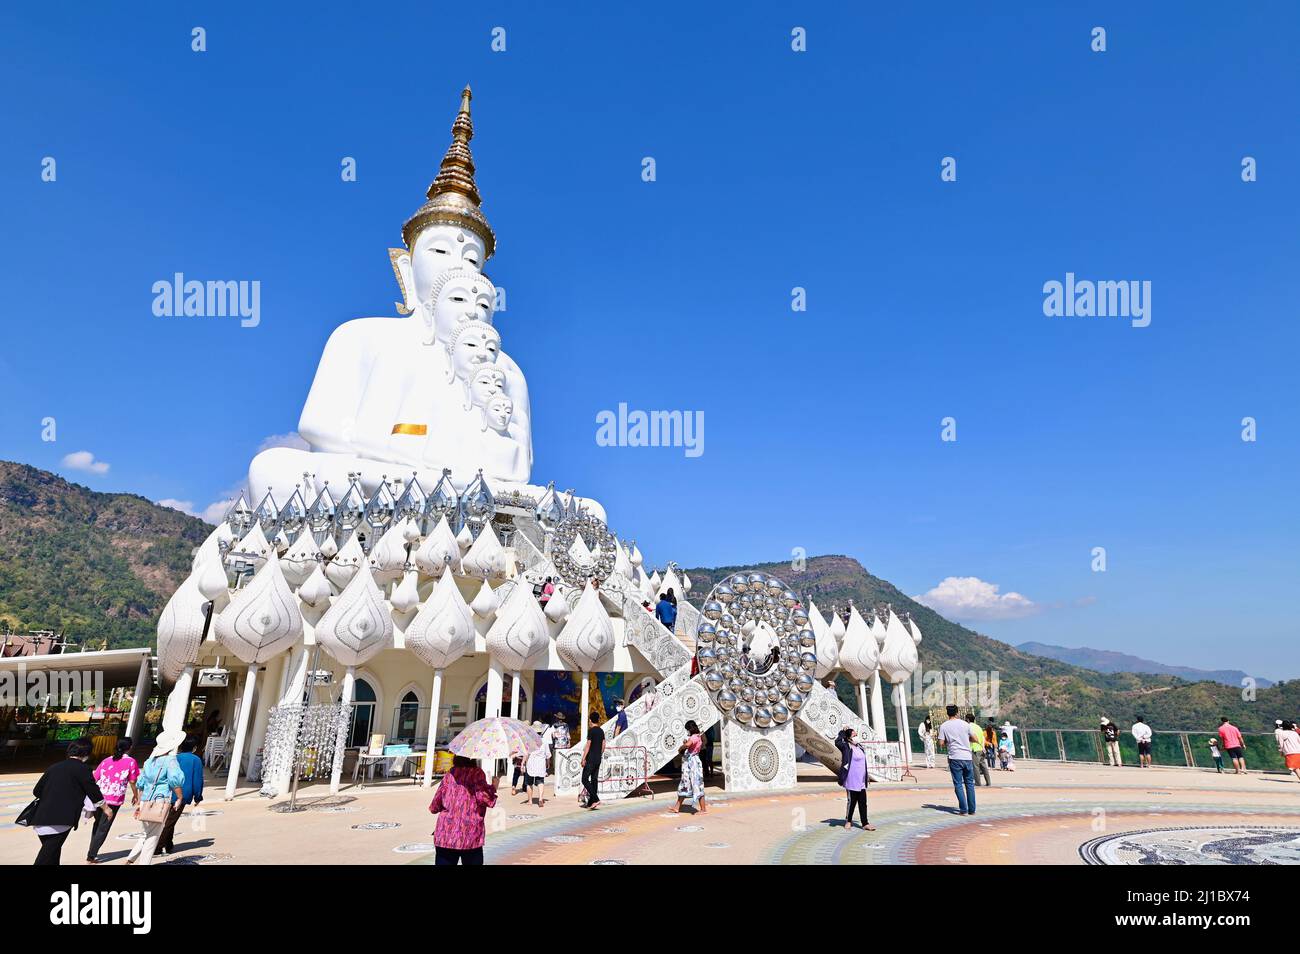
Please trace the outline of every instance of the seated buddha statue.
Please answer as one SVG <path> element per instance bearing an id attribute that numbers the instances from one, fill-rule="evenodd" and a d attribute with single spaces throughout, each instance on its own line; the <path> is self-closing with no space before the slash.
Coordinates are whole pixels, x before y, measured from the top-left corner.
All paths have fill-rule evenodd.
<path id="1" fill-rule="evenodd" d="M 427 489 L 436 484 L 444 468 L 452 470 L 451 481 L 462 491 L 481 469 L 495 495 L 516 491 L 540 499 L 545 489 L 529 484 L 533 456 L 528 385 L 518 365 L 501 348 L 500 333 L 491 325 L 497 289 L 480 269 L 495 250 L 495 236 L 482 212 L 468 143 L 473 134 L 468 87 L 452 127 L 452 142 L 423 204 L 402 228 L 405 248 L 389 252 L 403 295 L 398 318 L 370 317 L 345 322 L 329 336 L 297 427 L 308 448 L 271 448 L 256 455 L 249 468 L 249 492 L 259 499 L 268 489 L 276 500 L 285 501 L 308 474 L 304 493 L 314 495 L 328 482 L 339 494 L 348 484 L 348 474 L 358 473 L 363 491 L 371 494 L 383 479 L 414 474 Z M 501 426 L 483 426 L 492 396 L 507 396 L 510 408 Z M 604 520 L 604 511 L 595 501 L 581 501 L 595 515 Z M 498 405 L 494 421 L 503 420 L 503 405 Z"/>

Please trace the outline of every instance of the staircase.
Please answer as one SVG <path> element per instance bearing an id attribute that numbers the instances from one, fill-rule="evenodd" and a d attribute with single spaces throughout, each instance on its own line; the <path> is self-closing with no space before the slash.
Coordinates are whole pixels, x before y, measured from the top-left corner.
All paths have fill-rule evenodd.
<path id="1" fill-rule="evenodd" d="M 645 776 L 653 774 L 673 760 L 685 736 L 684 723 L 693 719 L 704 732 L 723 718 L 698 676 L 690 677 L 693 656 L 674 635 L 641 606 L 633 595 L 621 594 L 627 646 L 635 647 L 661 677 L 655 692 L 645 693 L 626 709 L 629 728 L 614 739 L 612 719 L 605 723 L 606 751 L 601 766 L 598 790 L 602 797 L 623 796 L 637 789 Z M 833 742 L 842 728 L 852 725 L 864 742 L 879 739 L 866 721 L 840 702 L 835 693 L 817 683 L 803 708 L 792 719 L 795 741 L 833 771 L 839 770 L 840 756 Z M 576 746 L 556 753 L 556 795 L 576 794 L 581 787 L 583 740 Z M 873 781 L 896 780 L 900 774 L 885 745 L 868 745 L 869 775 Z M 691 607 L 691 617 L 698 620 L 698 612 Z M 679 612 L 690 605 L 682 601 Z"/>

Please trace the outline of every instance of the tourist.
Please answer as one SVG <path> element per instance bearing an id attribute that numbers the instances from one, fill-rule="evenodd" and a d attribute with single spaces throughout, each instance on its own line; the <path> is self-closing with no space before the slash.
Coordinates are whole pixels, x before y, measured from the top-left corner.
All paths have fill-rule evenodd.
<path id="1" fill-rule="evenodd" d="M 133 806 L 139 803 L 139 794 L 136 783 L 139 773 L 138 763 L 128 755 L 134 743 L 130 737 L 123 737 L 117 741 L 114 755 L 104 758 L 94 771 L 93 775 L 104 798 L 104 803 L 96 814 L 86 858 L 88 864 L 96 864 L 98 854 L 125 800 L 129 788 Z"/>
<path id="2" fill-rule="evenodd" d="M 1280 751 L 1281 741 L 1281 735 L 1284 730 L 1283 727 L 1283 720 L 1278 718 L 1275 722 L 1275 728 L 1274 732 L 1275 736 L 1275 742 L 1278 746 Z"/>
<path id="3" fill-rule="evenodd" d="M 490 785 L 483 771 L 474 760 L 455 754 L 451 771 L 443 777 L 428 808 L 430 812 L 438 816 L 434 833 L 435 865 L 482 865 L 485 836 L 484 818 L 487 810 L 496 804 L 499 777 L 494 777 Z"/>
<path id="4" fill-rule="evenodd" d="M 665 599 L 676 609 L 678 605 L 678 600 L 674 593 L 674 589 L 669 587 L 663 597 Z"/>
<path id="5" fill-rule="evenodd" d="M 615 701 L 615 711 L 614 738 L 616 738 L 628 729 L 628 718 L 622 700 Z"/>
<path id="6" fill-rule="evenodd" d="M 678 796 L 676 806 L 668 810 L 675 814 L 680 813 L 684 801 L 691 800 L 695 805 L 699 813 L 706 813 L 702 763 L 700 753 L 703 747 L 703 740 L 697 723 L 689 719 L 685 724 L 686 738 L 679 747 L 678 751 L 682 758 L 680 779 L 677 792 Z"/>
<path id="7" fill-rule="evenodd" d="M 184 776 L 181 799 L 173 804 L 159 840 L 158 849 L 165 854 L 170 854 L 175 850 L 174 835 L 176 825 L 188 805 L 199 805 L 203 800 L 204 778 L 204 769 L 202 761 L 194 752 L 196 744 L 192 737 L 187 736 L 180 745 L 177 760 Z"/>
<path id="8" fill-rule="evenodd" d="M 555 590 L 555 586 L 552 578 L 548 576 L 543 584 L 541 594 L 539 597 L 539 602 L 543 608 L 547 605 Z"/>
<path id="9" fill-rule="evenodd" d="M 545 734 L 543 725 L 539 720 L 532 724 L 533 730 L 542 736 L 542 744 L 536 749 L 528 753 L 525 768 L 525 783 L 527 791 L 526 805 L 536 800 L 537 807 L 545 807 L 545 780 L 547 773 L 549 744 Z"/>
<path id="10" fill-rule="evenodd" d="M 1120 735 L 1118 726 L 1110 722 L 1108 718 L 1103 716 L 1100 721 L 1100 730 L 1105 752 L 1111 767 L 1122 767 L 1122 759 L 1119 742 Z"/>
<path id="11" fill-rule="evenodd" d="M 958 803 L 960 815 L 974 815 L 976 806 L 971 744 L 972 731 L 970 725 L 958 717 L 958 706 L 949 704 L 946 708 L 948 718 L 938 729 L 938 745 L 945 749 Z"/>
<path id="12" fill-rule="evenodd" d="M 557 712 L 551 729 L 553 750 L 562 751 L 567 750 L 571 743 L 571 737 L 570 730 L 567 724 L 566 717 L 563 712 Z"/>
<path id="13" fill-rule="evenodd" d="M 926 768 L 932 770 L 935 766 L 935 747 L 934 732 L 931 720 L 928 716 L 917 725 L 917 732 L 923 745 Z"/>
<path id="14" fill-rule="evenodd" d="M 1244 740 L 1240 731 L 1227 717 L 1221 717 L 1218 734 L 1227 755 L 1231 758 L 1234 768 L 1234 774 L 1245 774 L 1246 769 L 1244 745 Z"/>
<path id="15" fill-rule="evenodd" d="M 1000 761 L 1002 770 L 1015 772 L 1013 746 L 1012 741 L 1008 733 L 1004 731 L 1000 733 L 1000 737 L 998 745 L 998 754 Z"/>
<path id="16" fill-rule="evenodd" d="M 1280 736 L 1278 738 L 1279 750 L 1283 757 L 1287 768 L 1300 780 L 1300 735 L 1294 722 L 1287 720 L 1282 723 Z"/>
<path id="17" fill-rule="evenodd" d="M 875 831 L 868 821 L 867 790 L 869 783 L 866 754 L 862 745 L 858 742 L 856 731 L 851 727 L 844 727 L 837 736 L 835 742 L 841 756 L 841 764 L 838 771 L 838 784 L 846 790 L 846 817 L 844 827 L 851 828 L 854 808 L 858 809 L 861 820 L 861 828 L 865 831 Z"/>
<path id="18" fill-rule="evenodd" d="M 126 860 L 126 865 L 140 862 L 145 866 L 149 865 L 158 846 L 169 811 L 183 797 L 185 776 L 177 757 L 177 749 L 186 737 L 178 730 L 165 730 L 156 739 L 153 753 L 141 769 L 139 779 L 140 801 L 134 816 L 142 823 L 143 837 L 137 840 Z"/>
<path id="19" fill-rule="evenodd" d="M 600 725 L 599 715 L 593 710 L 589 716 L 590 727 L 582 756 L 583 765 L 582 774 L 582 784 L 587 794 L 586 807 L 590 810 L 596 810 L 600 805 L 598 789 L 599 771 L 605 743 L 605 734 Z"/>
<path id="20" fill-rule="evenodd" d="M 1150 767 L 1151 763 L 1151 742 L 1153 735 L 1152 729 L 1144 722 L 1143 717 L 1140 713 L 1130 731 L 1137 745 L 1140 769 Z"/>
<path id="21" fill-rule="evenodd" d="M 972 754 L 972 766 L 974 774 L 974 785 L 991 785 L 991 779 L 984 756 L 983 733 L 977 723 L 975 714 L 972 710 L 968 715 L 967 721 L 970 731 L 970 746 Z M 981 775 L 983 779 L 981 784 Z"/>
<path id="22" fill-rule="evenodd" d="M 510 795 L 515 796 L 521 787 L 526 788 L 525 755 L 516 754 L 511 757 L 512 767 L 512 777 Z"/>
<path id="23" fill-rule="evenodd" d="M 706 779 L 713 777 L 715 771 L 714 762 L 714 740 L 712 729 L 703 734 L 703 744 L 701 756 L 703 767 L 704 775 Z"/>
<path id="24" fill-rule="evenodd" d="M 661 593 L 656 607 L 655 614 L 656 618 L 670 631 L 674 631 L 675 622 L 677 614 L 677 608 L 674 602 L 669 601 L 666 594 Z"/>
<path id="25" fill-rule="evenodd" d="M 1215 764 L 1217 774 L 1223 774 L 1223 761 L 1217 738 L 1212 738 L 1208 740 L 1211 756 Z"/>
<path id="26" fill-rule="evenodd" d="M 993 720 L 989 719 L 984 729 L 984 749 L 985 761 L 990 771 L 994 770 L 996 766 L 998 741 L 998 733 Z"/>
<path id="27" fill-rule="evenodd" d="M 31 826 L 39 838 L 41 846 L 33 864 L 42 866 L 56 866 L 60 864 L 61 850 L 69 832 L 77 827 L 84 813 L 98 809 L 104 803 L 104 797 L 87 763 L 92 750 L 90 741 L 84 738 L 71 741 L 68 745 L 66 758 L 47 769 L 33 788 L 35 799 L 19 816 L 19 823 Z"/>

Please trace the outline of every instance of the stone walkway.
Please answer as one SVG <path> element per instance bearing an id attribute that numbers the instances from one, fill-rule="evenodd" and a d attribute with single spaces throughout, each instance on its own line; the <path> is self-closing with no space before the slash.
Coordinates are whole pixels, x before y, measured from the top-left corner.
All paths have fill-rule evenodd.
<path id="1" fill-rule="evenodd" d="M 1208 863 L 1300 860 L 1300 783 L 1279 775 L 1220 776 L 1212 772 L 1023 763 L 1016 773 L 994 773 L 994 786 L 977 788 L 978 814 L 972 818 L 955 815 L 953 790 L 941 761 L 938 770 L 916 769 L 919 781 L 872 786 L 869 798 L 874 833 L 842 828 L 844 796 L 821 767 L 802 767 L 799 788 L 782 794 L 732 794 L 710 789 L 708 813 L 672 815 L 673 794 L 611 802 L 595 813 L 577 808 L 570 797 L 538 809 L 503 788 L 497 808 L 489 812 L 486 857 L 490 864 L 1037 864 L 1132 863 L 1179 859 Z M 214 785 L 199 815 L 178 826 L 178 854 L 158 861 L 183 864 L 366 864 L 431 863 L 433 818 L 426 812 L 430 794 L 409 783 L 392 782 L 344 791 L 332 800 L 321 786 L 305 789 L 300 801 L 310 809 L 291 815 L 247 789 L 228 803 Z M 0 776 L 0 864 L 29 864 L 36 852 L 36 837 L 11 821 L 28 799 L 35 776 Z M 121 863 L 139 827 L 127 816 L 116 824 L 102 853 L 105 863 Z M 64 863 L 80 863 L 90 834 L 85 826 L 69 838 Z"/>

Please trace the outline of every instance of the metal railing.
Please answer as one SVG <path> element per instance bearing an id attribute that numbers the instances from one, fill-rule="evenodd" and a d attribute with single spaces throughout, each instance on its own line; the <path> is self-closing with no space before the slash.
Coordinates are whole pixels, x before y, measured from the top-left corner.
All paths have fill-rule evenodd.
<path id="1" fill-rule="evenodd" d="M 1017 727 L 1014 740 L 1017 759 L 1074 763 L 1109 764 L 1100 729 L 1040 729 Z M 1232 770 L 1231 760 L 1218 739 L 1217 728 L 1200 732 L 1179 731 L 1153 732 L 1151 759 L 1152 765 L 1209 769 L 1216 768 L 1209 741 L 1216 740 L 1226 770 Z M 1286 772 L 1285 762 L 1271 733 L 1243 733 L 1247 770 Z M 1120 754 L 1123 765 L 1138 765 L 1137 745 L 1129 730 L 1122 729 L 1120 735 Z M 910 741 L 912 753 L 923 753 L 923 746 L 913 730 Z M 896 738 L 896 730 L 891 726 L 888 734 L 891 739 Z"/>

